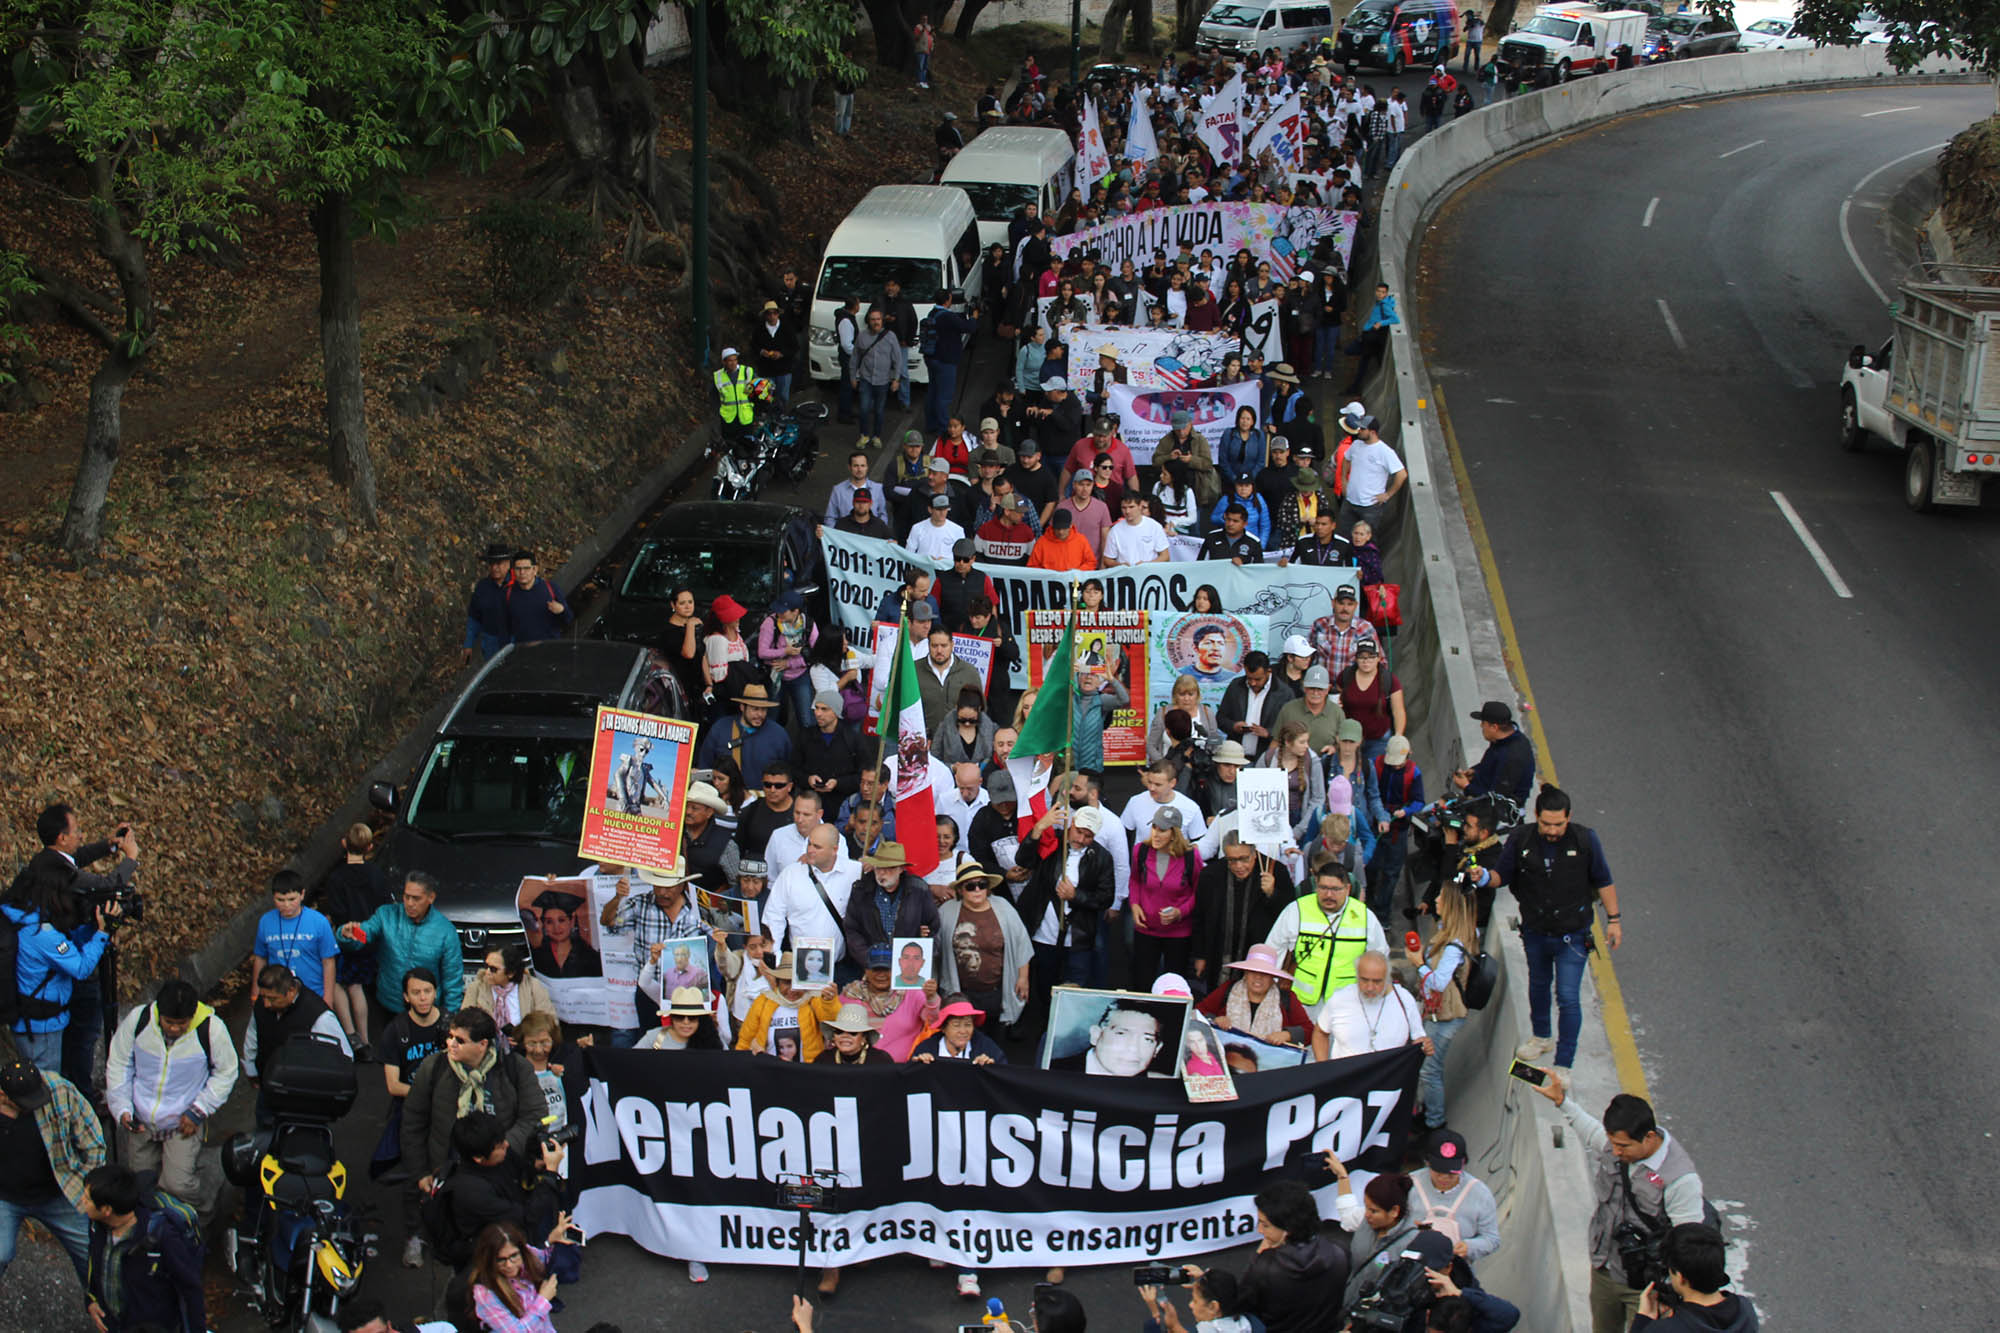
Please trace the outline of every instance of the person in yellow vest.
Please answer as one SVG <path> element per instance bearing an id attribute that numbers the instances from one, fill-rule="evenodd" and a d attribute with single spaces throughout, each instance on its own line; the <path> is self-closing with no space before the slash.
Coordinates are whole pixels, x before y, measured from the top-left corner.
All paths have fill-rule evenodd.
<path id="1" fill-rule="evenodd" d="M 748 367 L 740 364 L 738 350 L 732 346 L 723 349 L 721 368 L 714 373 L 714 384 L 718 397 L 720 418 L 724 435 L 733 436 L 748 430 L 753 425 L 755 373 Z"/>
<path id="2" fill-rule="evenodd" d="M 1328 998 L 1337 990 L 1355 984 L 1355 963 L 1368 949 L 1387 953 L 1386 935 L 1379 921 L 1354 892 L 1346 869 L 1335 861 L 1319 865 L 1313 872 L 1313 890 L 1284 907 L 1265 942 L 1289 956 L 1288 969 L 1294 974 L 1293 993 L 1317 1025 Z"/>

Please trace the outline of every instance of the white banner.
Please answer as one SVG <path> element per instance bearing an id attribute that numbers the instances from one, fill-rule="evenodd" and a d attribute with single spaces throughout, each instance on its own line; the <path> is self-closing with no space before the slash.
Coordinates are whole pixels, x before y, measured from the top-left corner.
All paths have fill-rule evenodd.
<path id="1" fill-rule="evenodd" d="M 1144 86 L 1134 90 L 1124 152 L 1128 160 L 1144 163 L 1156 160 L 1160 154 L 1151 117 L 1150 96 Z"/>
<path id="2" fill-rule="evenodd" d="M 1225 260 L 1240 249 L 1248 249 L 1254 258 L 1271 261 L 1274 270 L 1286 277 L 1324 240 L 1330 238 L 1344 268 L 1350 261 L 1359 215 L 1330 207 L 1245 203 L 1206 203 L 1151 210 L 1122 217 L 1093 228 L 1051 239 L 1053 254 L 1062 259 L 1079 250 L 1096 252 L 1114 271 L 1127 258 L 1140 268 L 1150 263 L 1155 251 L 1164 251 L 1171 260 L 1184 244 L 1197 253 L 1206 248 Z"/>
<path id="3" fill-rule="evenodd" d="M 1251 303 L 1250 318 L 1241 341 L 1246 358 L 1254 351 L 1260 353 L 1265 359 L 1267 369 L 1285 360 L 1280 322 L 1280 303 L 1275 299 Z M 1287 282 L 1291 275 L 1286 274 Z"/>
<path id="4" fill-rule="evenodd" d="M 1194 428 L 1212 441 L 1234 424 L 1237 409 L 1246 406 L 1257 409 L 1262 380 L 1253 379 L 1234 385 L 1184 390 L 1143 388 L 1131 385 L 1112 385 L 1108 391 L 1108 410 L 1120 419 L 1120 434 L 1137 463 L 1150 464 L 1161 438 L 1170 430 L 1174 413 L 1188 411 Z"/>
<path id="5" fill-rule="evenodd" d="M 1291 839 L 1291 824 L 1285 773 L 1277 768 L 1238 768 L 1236 784 L 1239 818 L 1239 833 L 1243 840 L 1267 855 L 1278 856 Z"/>
<path id="6" fill-rule="evenodd" d="M 589 878 L 589 908 L 591 928 L 602 963 L 602 976 L 567 978 L 543 977 L 560 1020 L 565 1023 L 626 1029 L 636 1028 L 638 1022 L 634 998 L 638 968 L 633 954 L 633 936 L 628 932 L 608 931 L 597 925 L 604 907 L 615 898 L 618 875 L 603 873 L 594 865 L 582 873 Z M 631 892 L 650 892 L 634 871 L 631 877 Z"/>
<path id="7" fill-rule="evenodd" d="M 1094 348 L 1106 344 L 1115 346 L 1133 388 L 1184 389 L 1219 375 L 1225 355 L 1238 350 L 1241 341 L 1232 334 L 1088 325 L 1070 327 L 1075 344 L 1091 348 L 1090 369 L 1095 370 Z M 1087 371 L 1075 383 L 1082 384 L 1091 377 Z"/>
<path id="8" fill-rule="evenodd" d="M 1109 154 L 1104 142 L 1097 104 L 1087 92 L 1083 100 L 1083 112 L 1075 165 L 1078 190 L 1087 201 L 1090 196 L 1092 186 L 1109 174 L 1111 169 Z"/>
<path id="9" fill-rule="evenodd" d="M 1302 163 L 1307 133 L 1307 118 L 1299 97 L 1295 94 L 1277 107 L 1249 138 L 1246 150 L 1248 156 L 1254 160 L 1268 148 L 1281 168 L 1291 169 Z"/>
<path id="10" fill-rule="evenodd" d="M 1218 166 L 1234 165 L 1240 159 L 1242 144 L 1240 114 L 1243 95 L 1243 81 L 1240 73 L 1235 75 L 1213 96 L 1202 105 L 1197 118 L 1196 133 Z"/>

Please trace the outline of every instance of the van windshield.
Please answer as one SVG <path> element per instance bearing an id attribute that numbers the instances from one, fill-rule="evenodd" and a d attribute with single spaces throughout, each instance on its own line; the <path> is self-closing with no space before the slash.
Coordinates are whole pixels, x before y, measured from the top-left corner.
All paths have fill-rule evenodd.
<path id="1" fill-rule="evenodd" d="M 987 221 L 1005 221 L 1010 219 L 1027 204 L 1038 202 L 1039 188 L 1034 185 L 956 180 L 944 182 L 966 193 L 978 218 Z"/>
<path id="2" fill-rule="evenodd" d="M 1349 13 L 1343 22 L 1345 28 L 1359 32 L 1382 31 L 1388 26 L 1391 10 L 1387 7 L 1358 6 Z"/>
<path id="3" fill-rule="evenodd" d="M 935 304 L 943 290 L 943 268 L 941 260 L 884 256 L 829 256 L 824 265 L 817 293 L 817 299 L 842 303 L 851 295 L 867 303 L 878 297 L 887 281 L 893 278 L 901 283 L 903 296 L 915 304 Z"/>
<path id="4" fill-rule="evenodd" d="M 591 764 L 588 739 L 474 736 L 439 740 L 426 760 L 407 803 L 406 824 L 435 836 L 573 836 L 581 826 Z"/>
<path id="5" fill-rule="evenodd" d="M 1261 18 L 1263 10 L 1233 3 L 1216 6 L 1202 22 L 1222 27 L 1254 27 Z"/>
<path id="6" fill-rule="evenodd" d="M 1537 16 L 1520 30 L 1525 33 L 1548 35 L 1566 43 L 1573 41 L 1577 34 L 1580 25 L 1576 21 L 1548 16 Z"/>

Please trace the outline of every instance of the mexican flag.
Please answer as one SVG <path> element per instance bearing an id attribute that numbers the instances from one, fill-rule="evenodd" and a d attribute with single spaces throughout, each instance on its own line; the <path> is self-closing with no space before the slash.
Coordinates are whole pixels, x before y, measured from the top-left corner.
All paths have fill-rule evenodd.
<path id="1" fill-rule="evenodd" d="M 1016 789 L 1018 804 L 1017 836 L 1025 838 L 1029 829 L 1050 807 L 1048 792 L 1055 758 L 1069 748 L 1073 723 L 1075 616 L 1072 610 L 1063 639 L 1044 666 L 1041 687 L 1008 760 L 1008 770 Z"/>
<path id="2" fill-rule="evenodd" d="M 897 822 L 910 871 L 922 877 L 935 869 L 940 860 L 935 829 L 936 810 L 928 739 L 919 687 L 913 669 L 907 617 L 903 619 L 899 634 L 900 652 L 893 660 L 891 689 L 897 726 L 894 790 Z"/>

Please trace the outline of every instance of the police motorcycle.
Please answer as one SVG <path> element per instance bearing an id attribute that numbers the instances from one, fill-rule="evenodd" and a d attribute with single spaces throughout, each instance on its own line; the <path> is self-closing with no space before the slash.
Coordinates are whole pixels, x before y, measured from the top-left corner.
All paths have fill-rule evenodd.
<path id="1" fill-rule="evenodd" d="M 228 1227 L 224 1243 L 227 1265 L 271 1328 L 291 1333 L 339 1333 L 339 1310 L 359 1285 L 365 1260 L 376 1255 L 378 1237 L 363 1214 L 347 1201 L 348 1173 L 335 1152 L 332 1125 L 353 1107 L 358 1091 L 354 1061 L 331 1038 L 305 1033 L 288 1041 L 267 1063 L 261 1089 L 272 1127 L 230 1136 L 220 1152 L 225 1176 L 243 1192 L 242 1215 Z"/>
<path id="2" fill-rule="evenodd" d="M 825 403 L 796 401 L 788 411 L 780 414 L 770 409 L 775 386 L 765 378 L 753 383 L 750 394 L 756 406 L 753 425 L 727 438 L 713 480 L 713 496 L 719 500 L 753 500 L 764 485 L 774 480 L 793 485 L 809 475 L 819 455 L 818 424 L 829 415 Z"/>

